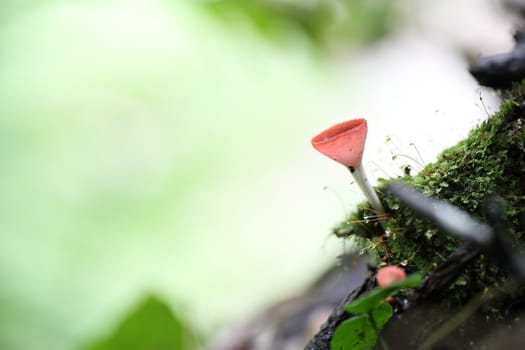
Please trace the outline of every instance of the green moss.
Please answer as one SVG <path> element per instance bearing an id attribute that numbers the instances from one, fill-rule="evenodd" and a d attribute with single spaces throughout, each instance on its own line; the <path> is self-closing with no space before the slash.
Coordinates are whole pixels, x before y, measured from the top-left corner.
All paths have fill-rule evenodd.
<path id="1" fill-rule="evenodd" d="M 525 82 L 516 86 L 506 95 L 499 112 L 471 131 L 468 137 L 453 147 L 445 150 L 440 154 L 436 162 L 428 165 L 417 176 L 406 176 L 396 180 L 410 185 L 428 195 L 447 200 L 457 206 L 466 210 L 482 221 L 486 221 L 484 202 L 494 193 L 507 200 L 506 213 L 512 239 L 517 246 L 525 246 L 525 147 Z M 402 206 L 396 198 L 385 195 L 384 186 L 395 179 L 380 179 L 380 185 L 376 189 L 386 209 L 387 217 L 376 217 L 364 203 L 347 220 L 334 229 L 334 233 L 341 237 L 357 237 L 364 250 L 375 256 L 379 264 L 384 263 L 404 265 L 408 271 L 418 271 L 427 272 L 440 263 L 460 245 L 461 241 L 439 230 L 428 221 L 415 217 L 412 211 Z M 489 262 L 481 255 L 451 286 L 448 295 L 460 301 L 467 298 L 489 286 L 501 283 L 507 278 L 506 271 Z"/>

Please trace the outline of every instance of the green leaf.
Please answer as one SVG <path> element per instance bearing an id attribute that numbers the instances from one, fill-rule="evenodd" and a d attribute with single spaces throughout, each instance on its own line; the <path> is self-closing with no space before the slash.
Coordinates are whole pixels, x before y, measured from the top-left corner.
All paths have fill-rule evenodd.
<path id="1" fill-rule="evenodd" d="M 396 294 L 401 288 L 411 288 L 419 286 L 422 278 L 420 274 L 412 274 L 405 279 L 405 280 L 394 283 L 384 288 L 379 287 L 374 289 L 367 294 L 346 305 L 345 309 L 349 312 L 356 314 L 366 314 L 370 312 L 382 301 L 387 297 Z"/>
<path id="2" fill-rule="evenodd" d="M 351 303 L 345 306 L 346 311 L 356 314 L 366 314 L 372 310 L 381 301 L 390 295 L 390 290 L 382 288 L 376 288 L 367 294 L 357 299 Z"/>
<path id="3" fill-rule="evenodd" d="M 378 338 L 378 334 L 392 316 L 393 312 L 391 305 L 384 301 L 381 301 L 372 311 L 371 313 L 374 323 L 372 323 L 368 315 L 360 315 L 347 320 L 342 323 L 337 328 L 331 340 L 331 350 L 360 350 L 371 349 L 376 343 Z"/>
<path id="4" fill-rule="evenodd" d="M 368 316 L 363 315 L 351 318 L 350 318 L 339 325 L 333 335 L 330 346 L 330 350 L 359 350 L 372 349 L 377 340 L 377 333 L 372 324 Z"/>
<path id="5" fill-rule="evenodd" d="M 88 347 L 89 350 L 148 350 L 152 349 L 161 350 L 181 349 L 182 350 L 192 350 L 197 348 L 195 336 L 188 326 L 180 319 L 176 317 L 168 306 L 161 300 L 154 296 L 150 296 L 143 301 L 140 305 L 125 318 L 117 328 L 112 335 L 95 343 Z"/>
<path id="6" fill-rule="evenodd" d="M 385 301 L 381 301 L 372 312 L 372 316 L 377 327 L 378 331 L 382 329 L 387 322 L 389 321 L 393 314 L 393 310 L 391 305 L 387 302 Z"/>

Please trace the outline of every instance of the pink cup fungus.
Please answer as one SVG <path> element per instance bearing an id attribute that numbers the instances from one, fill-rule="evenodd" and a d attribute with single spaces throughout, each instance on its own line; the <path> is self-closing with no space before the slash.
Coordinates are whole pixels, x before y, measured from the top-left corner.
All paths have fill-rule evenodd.
<path id="1" fill-rule="evenodd" d="M 401 281 L 405 279 L 406 275 L 405 271 L 401 268 L 393 265 L 388 266 L 384 267 L 379 270 L 376 275 L 376 281 L 379 286 L 384 288 L 390 285 L 395 282 Z"/>
<path id="2" fill-rule="evenodd" d="M 367 123 L 365 119 L 355 119 L 337 124 L 315 136 L 311 142 L 313 147 L 318 151 L 328 157 L 346 166 L 350 171 L 373 209 L 380 212 L 384 212 L 384 209 L 376 193 L 370 184 L 362 166 L 362 160 L 367 133 Z"/>

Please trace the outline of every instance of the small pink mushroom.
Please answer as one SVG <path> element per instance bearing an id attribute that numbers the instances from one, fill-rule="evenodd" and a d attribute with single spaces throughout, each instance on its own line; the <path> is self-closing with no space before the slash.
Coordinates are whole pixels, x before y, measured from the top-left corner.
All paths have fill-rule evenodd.
<path id="1" fill-rule="evenodd" d="M 330 158 L 346 166 L 350 171 L 373 209 L 384 213 L 384 209 L 376 193 L 370 184 L 362 166 L 362 159 L 367 133 L 367 123 L 365 119 L 355 119 L 337 124 L 315 136 L 312 140 L 312 145 L 316 150 Z"/>
<path id="2" fill-rule="evenodd" d="M 384 267 L 379 270 L 376 275 L 376 281 L 379 287 L 386 287 L 395 282 L 401 281 L 405 279 L 406 275 L 405 271 L 401 268 L 393 265 L 388 266 Z"/>

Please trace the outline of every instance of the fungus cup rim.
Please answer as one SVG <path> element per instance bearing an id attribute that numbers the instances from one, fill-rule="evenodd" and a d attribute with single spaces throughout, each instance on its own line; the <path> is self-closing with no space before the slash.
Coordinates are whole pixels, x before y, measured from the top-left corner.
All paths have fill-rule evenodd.
<path id="1" fill-rule="evenodd" d="M 367 124 L 366 119 L 362 118 L 354 119 L 339 123 L 325 130 L 312 138 L 312 143 L 314 146 L 319 144 L 323 144 L 331 142 L 335 139 L 342 137 L 350 133 L 358 132 L 360 131 L 366 133 L 367 131 Z M 363 131 L 359 130 L 364 127 Z"/>
<path id="2" fill-rule="evenodd" d="M 348 167 L 358 167 L 361 163 L 367 136 L 368 129 L 366 119 L 362 118 L 358 118 L 336 124 L 313 137 L 311 141 L 312 146 L 318 151 L 328 157 Z"/>

